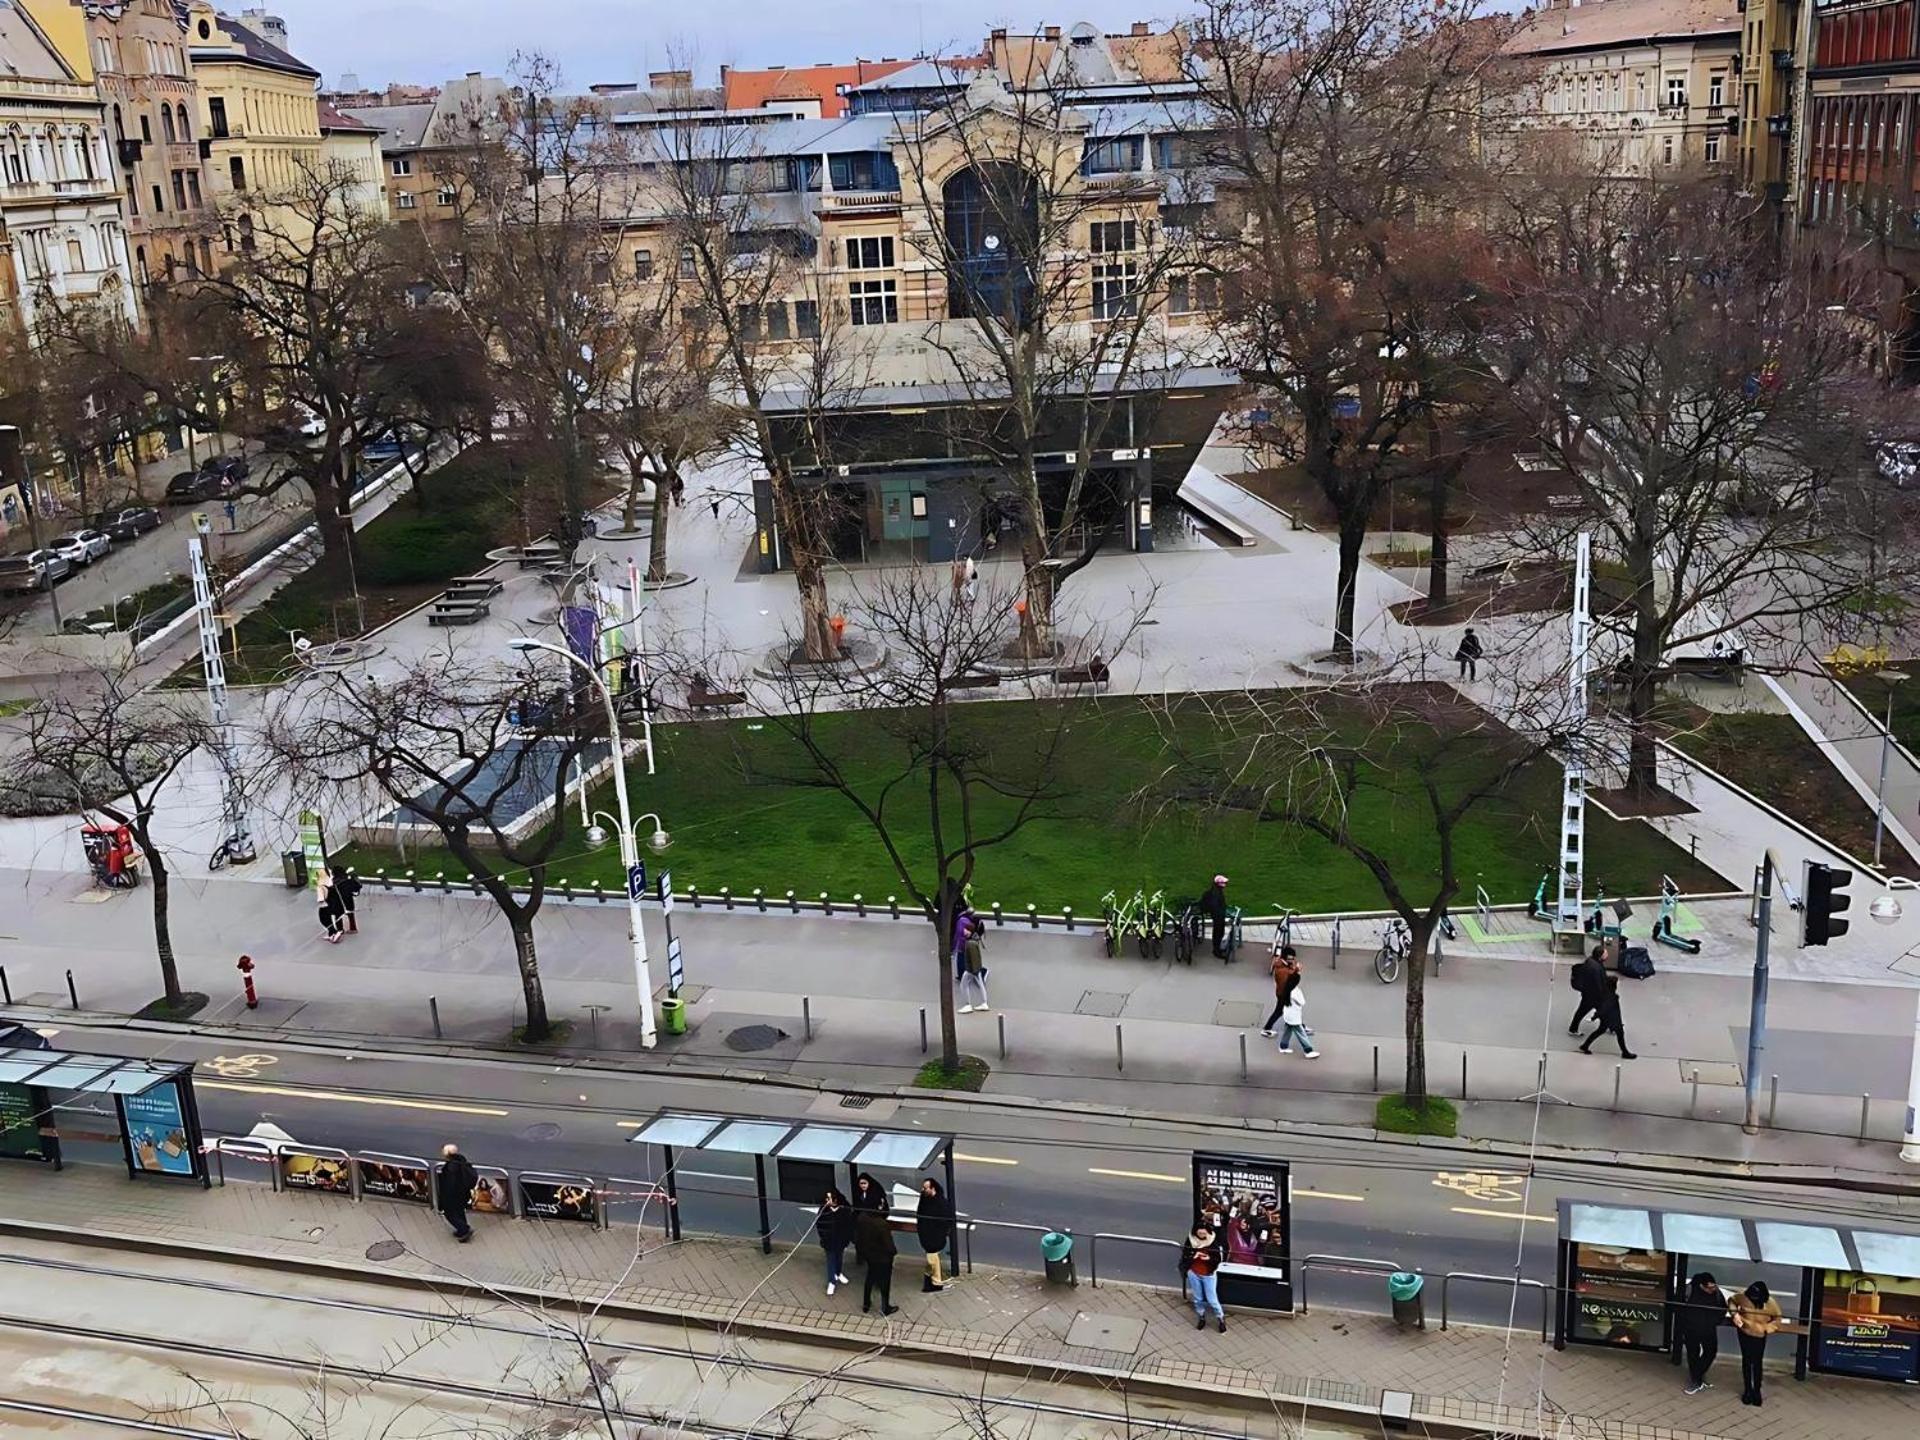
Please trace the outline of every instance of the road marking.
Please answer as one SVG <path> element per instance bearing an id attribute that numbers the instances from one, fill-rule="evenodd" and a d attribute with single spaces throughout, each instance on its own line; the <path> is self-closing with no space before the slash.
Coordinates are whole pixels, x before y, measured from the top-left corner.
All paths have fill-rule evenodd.
<path id="1" fill-rule="evenodd" d="M 1312 1198 L 1364 1204 L 1366 1197 L 1362 1195 L 1333 1192 L 1321 1192 L 1309 1189 L 1296 1188 L 1292 1192 L 1293 1198 Z"/>
<path id="2" fill-rule="evenodd" d="M 1523 1200 L 1524 1176 L 1492 1172 L 1437 1172 L 1432 1183 L 1435 1187 L 1451 1190 L 1473 1199 L 1494 1202 L 1518 1203 Z"/>
<path id="3" fill-rule="evenodd" d="M 1093 1167 L 1089 1167 L 1088 1173 L 1111 1177 L 1177 1184 L 1189 1184 L 1189 1177 L 1185 1176 L 1151 1172 Z"/>
<path id="4" fill-rule="evenodd" d="M 621 1120 L 616 1122 L 617 1128 L 632 1129 L 636 1130 L 642 1128 L 643 1122 Z"/>
<path id="5" fill-rule="evenodd" d="M 1017 1159 L 969 1154 L 956 1152 L 953 1157 L 956 1161 L 994 1165 L 1016 1166 L 1020 1163 Z"/>
<path id="6" fill-rule="evenodd" d="M 260 1094 L 285 1097 L 459 1114 L 496 1117 L 507 1117 L 511 1112 L 504 1109 L 366 1095 L 330 1090 L 309 1090 L 286 1087 L 218 1081 L 201 1079 L 196 1082 L 199 1088 L 204 1089 Z"/>
<path id="7" fill-rule="evenodd" d="M 1452 1212 L 1467 1215 L 1536 1222 L 1549 1225 L 1557 1223 L 1557 1217 L 1531 1214 L 1523 1211 L 1501 1210 L 1456 1206 L 1451 1208 Z"/>
<path id="8" fill-rule="evenodd" d="M 236 1056 L 221 1055 L 204 1062 L 214 1073 L 229 1079 L 248 1079 L 257 1077 L 262 1067 L 277 1064 L 277 1057 L 266 1054 L 249 1053 Z"/>

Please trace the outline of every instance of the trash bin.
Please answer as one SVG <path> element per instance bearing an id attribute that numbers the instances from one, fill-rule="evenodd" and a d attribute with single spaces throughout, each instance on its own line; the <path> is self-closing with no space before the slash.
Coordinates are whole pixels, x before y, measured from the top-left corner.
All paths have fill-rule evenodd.
<path id="1" fill-rule="evenodd" d="M 294 890 L 305 888 L 309 878 L 306 855 L 303 850 L 295 848 L 284 851 L 282 856 L 284 881 L 287 888 Z"/>
<path id="2" fill-rule="evenodd" d="M 1392 1306 L 1392 1316 L 1397 1326 L 1424 1329 L 1424 1302 L 1422 1296 L 1424 1280 L 1420 1274 L 1408 1272 L 1395 1272 L 1388 1277 L 1388 1288 Z"/>
<path id="3" fill-rule="evenodd" d="M 669 1035 L 683 1035 L 687 1032 L 686 1001 L 676 997 L 669 997 L 661 1001 L 660 1023 L 663 1030 Z"/>
<path id="4" fill-rule="evenodd" d="M 1072 1256 L 1073 1236 L 1057 1232 L 1048 1232 L 1041 1237 L 1040 1244 L 1048 1283 L 1078 1285 Z"/>

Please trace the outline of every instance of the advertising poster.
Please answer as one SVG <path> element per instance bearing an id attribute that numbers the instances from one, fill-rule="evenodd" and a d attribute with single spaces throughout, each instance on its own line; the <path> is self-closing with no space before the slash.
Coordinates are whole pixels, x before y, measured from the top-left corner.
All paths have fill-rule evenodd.
<path id="1" fill-rule="evenodd" d="M 137 1171 L 190 1177 L 197 1173 L 176 1082 L 168 1081 L 142 1094 L 121 1096 L 128 1143 Z"/>
<path id="2" fill-rule="evenodd" d="M 44 1090 L 14 1083 L 0 1083 L 0 1158 L 51 1162 L 56 1156 L 50 1144 L 41 1134 L 42 1118 L 48 1108 Z"/>
<path id="3" fill-rule="evenodd" d="M 522 1177 L 519 1181 L 523 1215 L 533 1219 L 594 1222 L 596 1215 L 592 1185 L 584 1179 L 533 1179 Z"/>
<path id="4" fill-rule="evenodd" d="M 1290 1240 L 1287 1213 L 1288 1163 L 1249 1157 L 1198 1155 L 1194 1156 L 1195 1220 L 1205 1217 L 1226 1242 L 1229 1261 L 1285 1271 Z"/>
<path id="5" fill-rule="evenodd" d="M 392 1162 L 361 1160 L 360 1165 L 362 1195 L 429 1205 L 432 1197 L 431 1172 L 425 1165 L 411 1165 Z"/>
<path id="6" fill-rule="evenodd" d="M 504 1174 L 494 1175 L 481 1173 L 469 1201 L 469 1210 L 478 1213 L 511 1215 L 512 1211 L 511 1199 Z"/>
<path id="7" fill-rule="evenodd" d="M 1665 1345 L 1669 1263 L 1667 1253 L 1581 1243 L 1572 1247 L 1572 1281 L 1574 1320 L 1571 1338 L 1580 1342 L 1657 1350 Z"/>
<path id="8" fill-rule="evenodd" d="M 283 1184 L 288 1189 L 347 1195 L 351 1194 L 350 1164 L 346 1157 L 313 1153 L 290 1149 L 281 1149 L 279 1160 Z"/>
<path id="9" fill-rule="evenodd" d="M 1920 1280 L 1832 1270 L 1823 1272 L 1812 1358 L 1814 1368 L 1832 1373 L 1905 1382 L 1920 1382 Z"/>
<path id="10" fill-rule="evenodd" d="M 308 867 L 309 885 L 317 889 L 323 877 L 326 861 L 323 820 L 319 812 L 311 810 L 302 810 L 299 817 L 299 840 Z"/>

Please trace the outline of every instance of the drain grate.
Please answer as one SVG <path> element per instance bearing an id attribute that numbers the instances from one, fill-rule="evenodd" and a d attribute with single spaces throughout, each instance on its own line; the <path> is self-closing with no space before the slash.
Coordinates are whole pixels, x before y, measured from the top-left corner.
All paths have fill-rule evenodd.
<path id="1" fill-rule="evenodd" d="M 563 1133 L 561 1125 L 551 1122 L 538 1122 L 524 1127 L 520 1132 L 521 1138 L 531 1141 L 548 1141 L 558 1139 Z"/>
<path id="2" fill-rule="evenodd" d="M 848 1095 L 842 1097 L 839 1102 L 840 1108 L 852 1110 L 862 1110 L 868 1108 L 873 1102 L 874 1097 L 865 1095 Z"/>
<path id="3" fill-rule="evenodd" d="M 749 1053 L 771 1049 L 790 1037 L 787 1032 L 770 1025 L 758 1024 L 740 1027 L 728 1033 L 725 1042 L 728 1048 L 736 1052 Z"/>
<path id="4" fill-rule="evenodd" d="M 405 1253 L 406 1249 L 404 1243 L 396 1239 L 384 1239 L 371 1243 L 364 1252 L 366 1258 L 373 1261 L 386 1261 L 391 1260 Z"/>

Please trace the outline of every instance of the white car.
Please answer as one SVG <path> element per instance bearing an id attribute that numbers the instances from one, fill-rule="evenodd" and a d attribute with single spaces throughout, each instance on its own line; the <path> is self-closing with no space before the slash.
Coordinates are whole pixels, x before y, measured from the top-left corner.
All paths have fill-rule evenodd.
<path id="1" fill-rule="evenodd" d="M 1875 462 L 1879 474 L 1898 488 L 1908 488 L 1920 483 L 1920 441 L 1889 440 L 1877 443 L 1875 450 Z"/>
<path id="2" fill-rule="evenodd" d="M 61 536 L 50 542 L 50 547 L 56 551 L 72 565 L 81 566 L 90 565 L 92 561 L 106 555 L 112 548 L 112 538 L 104 531 L 96 529 L 85 529 Z"/>

